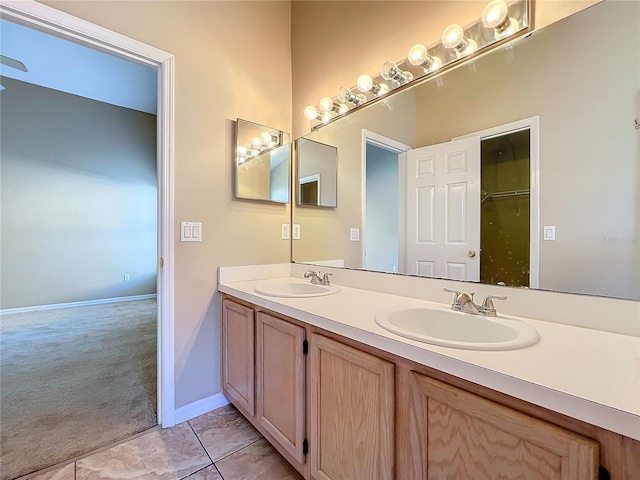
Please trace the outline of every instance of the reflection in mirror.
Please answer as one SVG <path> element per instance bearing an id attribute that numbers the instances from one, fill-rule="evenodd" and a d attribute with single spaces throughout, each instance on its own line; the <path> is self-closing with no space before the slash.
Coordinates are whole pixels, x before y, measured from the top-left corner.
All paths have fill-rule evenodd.
<path id="1" fill-rule="evenodd" d="M 297 201 L 298 205 L 328 207 L 337 208 L 337 147 L 302 138 L 297 141 Z"/>
<path id="2" fill-rule="evenodd" d="M 279 130 L 239 119 L 236 121 L 236 155 L 234 160 L 236 185 L 235 194 L 236 198 L 241 199 L 268 201 L 278 203 L 289 203 L 290 153 L 290 134 Z"/>
<path id="3" fill-rule="evenodd" d="M 605 1 L 473 60 L 471 64 L 447 72 L 436 79 L 391 95 L 386 99 L 325 126 L 305 138 L 337 146 L 341 156 L 338 190 L 341 207 L 321 215 L 294 207 L 294 222 L 300 224 L 306 236 L 292 245 L 294 262 L 343 261 L 346 267 L 431 276 L 631 299 L 640 299 L 640 170 L 639 166 L 640 132 L 633 127 L 639 117 L 640 37 L 636 19 L 640 18 L 640 3 Z M 387 168 L 396 171 L 397 179 L 382 189 L 386 206 L 397 204 L 397 215 L 379 214 L 377 227 L 372 225 L 368 178 L 370 145 L 396 152 Z M 360 242 L 349 241 L 350 228 L 361 228 Z M 386 257 L 371 258 L 378 248 L 386 248 Z"/>

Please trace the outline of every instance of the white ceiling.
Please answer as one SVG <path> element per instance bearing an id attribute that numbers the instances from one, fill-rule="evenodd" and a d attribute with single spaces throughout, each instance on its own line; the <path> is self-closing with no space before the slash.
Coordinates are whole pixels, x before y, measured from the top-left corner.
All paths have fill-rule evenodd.
<path id="1" fill-rule="evenodd" d="M 0 18 L 0 53 L 23 63 L 29 69 L 26 73 L 0 63 L 0 75 L 45 87 L 115 105 L 153 114 L 157 114 L 157 75 L 155 69 L 113 56 Z"/>

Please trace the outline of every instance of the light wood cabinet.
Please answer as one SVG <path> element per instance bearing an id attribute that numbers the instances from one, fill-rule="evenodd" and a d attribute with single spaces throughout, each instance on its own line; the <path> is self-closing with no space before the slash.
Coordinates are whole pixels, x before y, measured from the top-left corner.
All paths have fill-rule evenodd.
<path id="1" fill-rule="evenodd" d="M 223 299 L 222 306 L 221 348 L 222 352 L 222 382 L 223 392 L 227 398 L 246 415 L 253 416 L 255 412 L 255 362 L 254 353 L 255 331 L 254 310 L 250 308 L 227 299 Z"/>
<path id="2" fill-rule="evenodd" d="M 411 387 L 410 408 L 412 417 L 409 435 L 413 442 L 418 442 L 418 465 L 410 477 L 433 480 L 460 479 L 491 480 L 499 478 L 529 480 L 596 480 L 598 476 L 598 463 L 599 447 L 597 442 L 494 402 L 412 371 L 410 381 Z"/>
<path id="3" fill-rule="evenodd" d="M 311 402 L 311 435 L 310 444 L 311 478 L 319 480 L 392 479 L 394 474 L 394 365 L 379 358 L 315 333 L 311 338 L 310 364 Z"/>
<path id="4" fill-rule="evenodd" d="M 304 464 L 305 458 L 304 444 L 306 428 L 305 423 L 305 361 L 303 349 L 305 338 L 305 329 L 286 321 L 263 312 L 257 312 L 256 357 L 256 386 L 256 419 L 286 451 L 300 464 Z"/>

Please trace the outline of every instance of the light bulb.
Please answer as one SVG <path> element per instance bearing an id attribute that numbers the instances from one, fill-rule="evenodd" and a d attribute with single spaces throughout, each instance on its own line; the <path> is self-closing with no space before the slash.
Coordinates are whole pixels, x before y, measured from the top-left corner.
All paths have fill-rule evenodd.
<path id="1" fill-rule="evenodd" d="M 237 154 L 240 156 L 246 156 L 248 152 L 247 148 L 244 146 L 241 145 L 237 147 Z"/>
<path id="2" fill-rule="evenodd" d="M 330 112 L 334 110 L 334 105 L 333 100 L 329 97 L 323 97 L 320 101 L 319 105 L 320 109 L 321 110 L 325 112 Z"/>
<path id="3" fill-rule="evenodd" d="M 254 149 L 251 149 L 251 156 L 255 157 L 259 156 L 260 152 L 260 150 L 256 148 L 252 148 Z"/>
<path id="4" fill-rule="evenodd" d="M 311 121 L 311 120 L 315 120 L 319 118 L 319 115 L 315 107 L 311 106 L 307 106 L 304 110 L 304 114 L 307 119 Z"/>
<path id="5" fill-rule="evenodd" d="M 508 18 L 508 5 L 502 0 L 494 0 L 485 6 L 482 12 L 482 23 L 488 28 L 496 28 L 503 24 Z"/>
<path id="6" fill-rule="evenodd" d="M 340 115 L 342 115 L 345 114 L 348 110 L 348 106 L 344 103 L 342 103 L 338 105 L 338 109 L 337 113 Z"/>
<path id="7" fill-rule="evenodd" d="M 442 44 L 447 48 L 454 49 L 458 58 L 468 55 L 474 52 L 477 48 L 476 42 L 465 37 L 463 28 L 460 25 L 452 24 L 445 29 L 442 35 Z"/>
<path id="8" fill-rule="evenodd" d="M 255 147 L 261 147 L 263 143 L 261 138 L 259 137 L 254 137 L 252 141 L 252 145 Z"/>
<path id="9" fill-rule="evenodd" d="M 502 0 L 493 0 L 483 9 L 482 16 L 482 23 L 488 28 L 493 28 L 496 40 L 499 40 L 512 34 L 520 29 L 519 23 L 516 19 L 508 17 L 508 5 Z"/>
<path id="10" fill-rule="evenodd" d="M 401 70 L 396 63 L 388 61 L 383 65 L 383 69 L 381 74 L 384 79 L 388 81 L 394 81 L 402 85 L 409 82 L 413 79 L 413 74 L 410 72 Z"/>
<path id="11" fill-rule="evenodd" d="M 389 92 L 389 87 L 385 84 L 379 84 L 381 85 L 376 84 L 378 88 L 376 93 L 374 94 L 379 95 L 383 95 Z"/>
<path id="12" fill-rule="evenodd" d="M 464 32 L 461 26 L 457 24 L 452 24 L 446 28 L 443 32 L 442 37 L 442 41 L 443 45 L 447 48 L 455 48 L 459 46 L 464 40 Z"/>
<path id="13" fill-rule="evenodd" d="M 357 86 L 358 90 L 364 93 L 368 92 L 372 90 L 374 84 L 372 78 L 368 75 L 364 74 L 360 76 L 359 76 L 357 80 Z"/>
<path id="14" fill-rule="evenodd" d="M 321 119 L 322 123 L 328 123 L 332 118 L 332 117 L 331 113 L 327 112 L 326 112 L 322 115 Z"/>
<path id="15" fill-rule="evenodd" d="M 427 72 L 432 72 L 438 69 L 442 66 L 442 60 L 438 57 L 431 56 L 428 52 L 427 48 L 424 45 L 418 44 L 409 49 L 408 58 L 409 63 L 415 66 L 420 66 Z"/>
<path id="16" fill-rule="evenodd" d="M 266 145 L 268 145 L 272 143 L 273 142 L 272 135 L 268 132 L 263 132 L 261 135 L 262 142 Z"/>

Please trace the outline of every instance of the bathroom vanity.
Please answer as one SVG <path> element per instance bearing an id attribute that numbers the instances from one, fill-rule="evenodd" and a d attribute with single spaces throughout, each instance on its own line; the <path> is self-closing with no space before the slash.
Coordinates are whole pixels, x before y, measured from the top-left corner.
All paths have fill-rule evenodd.
<path id="1" fill-rule="evenodd" d="M 541 334 L 538 344 L 514 351 L 472 351 L 426 344 L 391 334 L 374 323 L 374 313 L 388 306 L 432 302 L 442 282 L 456 288 L 455 282 L 402 278 L 383 274 L 335 270 L 338 293 L 319 297 L 275 297 L 256 294 L 254 290 L 277 278 L 281 281 L 302 281 L 303 265 L 288 264 L 276 266 L 221 268 L 219 289 L 222 293 L 222 378 L 224 394 L 305 478 L 324 479 L 500 478 L 577 479 L 609 478 L 629 480 L 640 477 L 639 337 L 534 319 L 525 319 Z M 403 287 L 412 297 L 386 292 L 395 281 L 406 282 Z M 622 302 L 620 308 L 637 308 L 637 304 Z M 422 288 L 423 294 L 414 296 L 412 288 Z"/>

